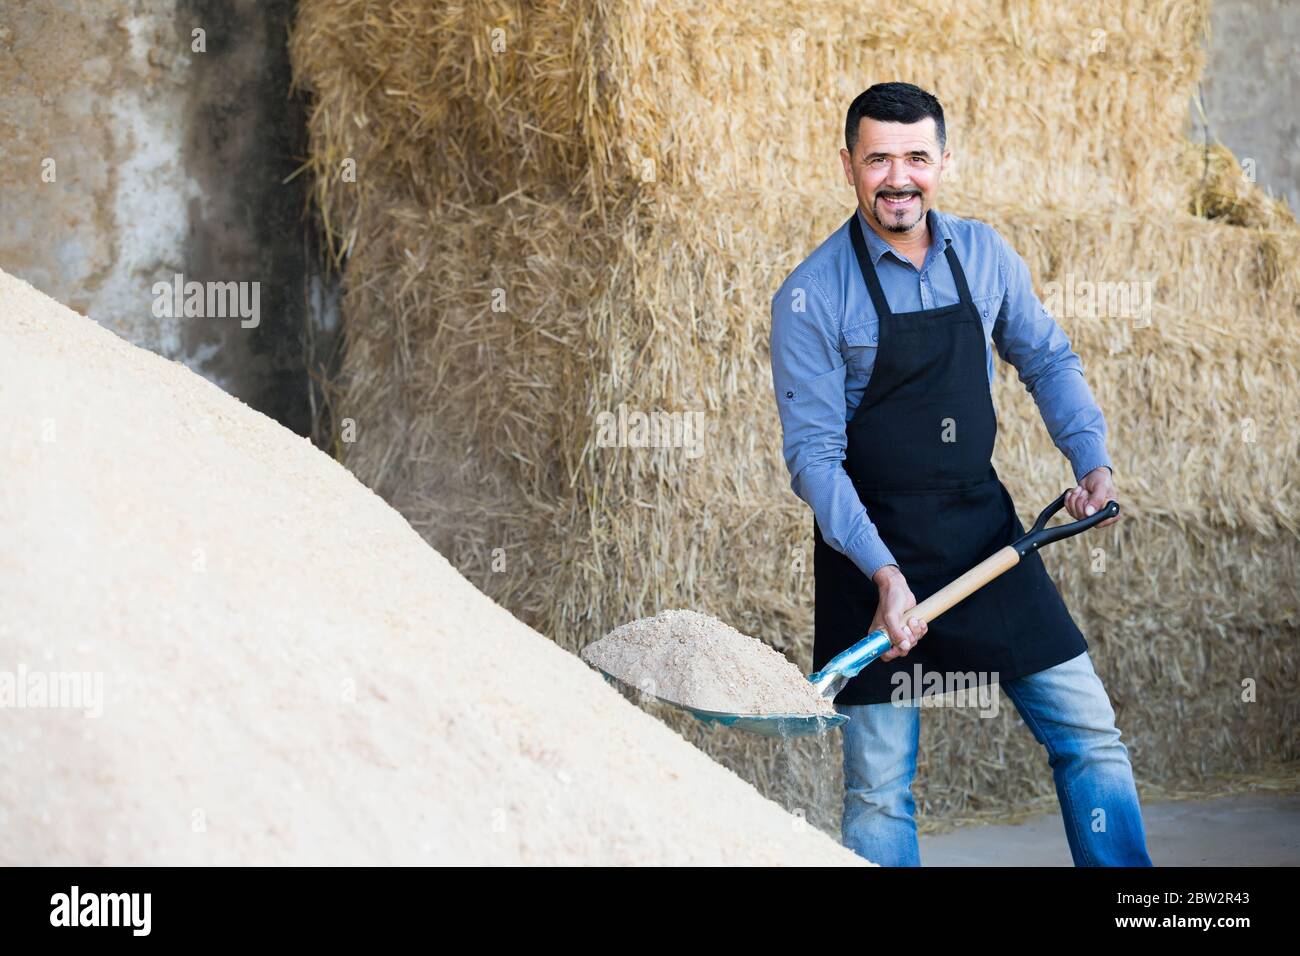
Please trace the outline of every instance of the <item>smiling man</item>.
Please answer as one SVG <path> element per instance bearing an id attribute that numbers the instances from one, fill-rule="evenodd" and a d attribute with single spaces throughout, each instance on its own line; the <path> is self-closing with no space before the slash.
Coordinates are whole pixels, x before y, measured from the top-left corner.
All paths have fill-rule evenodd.
<path id="1" fill-rule="evenodd" d="M 991 392 L 994 350 L 1014 366 L 1079 484 L 1066 497 L 1066 510 L 1078 520 L 1118 498 L 1106 449 L 1106 426 L 1067 337 L 1035 295 L 1025 262 L 990 225 L 935 210 L 940 181 L 950 162 L 942 107 L 934 96 L 909 83 L 884 83 L 865 90 L 848 108 L 841 160 L 858 199 L 855 213 L 790 274 L 772 300 L 771 361 L 791 487 L 814 511 L 815 630 L 813 670 L 876 628 L 885 625 L 894 646 L 843 688 L 835 706 L 851 718 L 844 730 L 844 844 L 883 865 L 920 865 L 912 796 L 923 686 L 949 686 L 951 674 L 976 672 L 1006 692 L 1049 758 L 1075 865 L 1151 866 L 1128 753 L 1081 634 L 1036 552 L 928 625 L 906 615 L 917 603 L 1024 533 L 1010 496 L 991 465 L 997 427 Z"/>

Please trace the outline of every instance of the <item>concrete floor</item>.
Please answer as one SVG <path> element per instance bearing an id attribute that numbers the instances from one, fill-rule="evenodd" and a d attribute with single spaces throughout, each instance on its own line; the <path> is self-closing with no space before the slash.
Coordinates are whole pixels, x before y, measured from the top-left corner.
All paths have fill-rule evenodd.
<path id="1" fill-rule="evenodd" d="M 1149 853 L 1155 866 L 1300 866 L 1300 794 L 1260 794 L 1252 793 L 1206 800 L 1143 804 L 1143 814 Z M 1073 866 L 1060 813 L 1036 818 L 1019 825 L 967 827 L 941 834 L 919 838 L 922 866 Z"/>

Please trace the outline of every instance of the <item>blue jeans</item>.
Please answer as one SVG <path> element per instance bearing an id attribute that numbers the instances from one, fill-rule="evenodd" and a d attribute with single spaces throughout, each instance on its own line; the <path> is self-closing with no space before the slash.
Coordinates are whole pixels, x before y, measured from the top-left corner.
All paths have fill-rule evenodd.
<path id="1" fill-rule="evenodd" d="M 1038 742 L 1046 748 L 1062 813 L 1067 838 L 1075 866 L 1151 866 L 1136 788 L 1126 746 L 1121 742 L 1111 703 L 1086 651 L 1070 660 L 1040 672 L 1000 683 L 1002 693 L 1010 697 Z M 886 866 L 920 866 L 911 782 L 915 776 L 921 708 L 890 703 L 836 706 L 851 719 L 843 728 L 845 794 L 842 827 L 843 845 L 872 861 Z"/>

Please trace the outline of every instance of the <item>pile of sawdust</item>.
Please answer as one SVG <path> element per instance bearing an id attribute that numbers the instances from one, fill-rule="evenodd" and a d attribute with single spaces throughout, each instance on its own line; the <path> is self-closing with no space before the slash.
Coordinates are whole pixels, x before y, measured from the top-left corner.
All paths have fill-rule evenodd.
<path id="1" fill-rule="evenodd" d="M 0 678 L 0 865 L 421 863 L 854 864 L 860 859 L 769 800 L 622 697 L 595 672 L 482 595 L 383 501 L 327 455 L 183 367 L 142 351 L 0 271 Z"/>
<path id="2" fill-rule="evenodd" d="M 583 659 L 625 683 L 657 697 L 703 710 L 745 715 L 835 715 L 834 703 L 821 697 L 797 667 L 773 648 L 713 617 L 692 610 L 674 609 L 622 625 L 581 651 Z"/>

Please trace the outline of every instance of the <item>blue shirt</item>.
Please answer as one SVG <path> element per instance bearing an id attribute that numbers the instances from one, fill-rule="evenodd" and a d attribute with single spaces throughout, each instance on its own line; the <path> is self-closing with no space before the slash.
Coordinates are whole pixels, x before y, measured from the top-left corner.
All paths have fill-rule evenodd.
<path id="1" fill-rule="evenodd" d="M 846 453 L 846 423 L 853 417 L 870 377 L 877 352 L 879 321 L 854 254 L 847 221 L 790 273 L 773 297 L 770 345 L 772 376 L 783 433 L 783 450 L 794 493 L 811 506 L 825 541 L 850 558 L 869 578 L 884 565 L 897 563 L 870 518 L 842 464 Z M 860 224 L 890 310 L 896 314 L 953 305 L 960 300 L 943 248 L 951 242 L 966 275 L 973 302 L 983 321 L 990 388 L 994 377 L 993 350 L 1017 368 L 1021 382 L 1032 396 L 1056 447 L 1067 457 L 1077 480 L 1095 468 L 1112 465 L 1106 450 L 1106 422 L 1083 376 L 1082 365 L 1064 332 L 1034 293 L 1027 264 L 990 224 L 930 210 L 926 216 L 932 241 L 920 271 L 876 234 L 858 210 Z M 881 452 L 906 456 L 906 449 L 886 449 Z"/>

